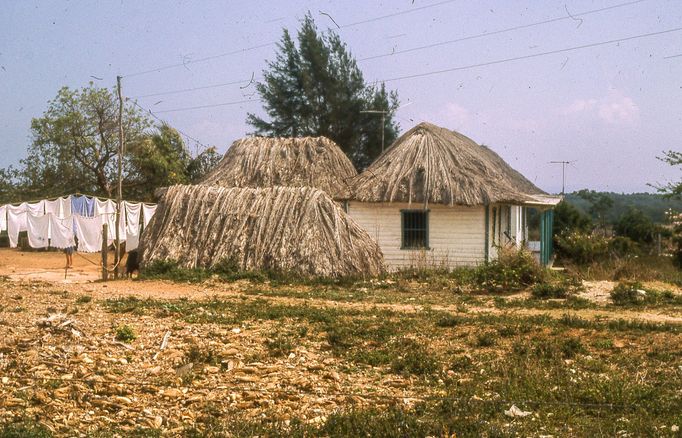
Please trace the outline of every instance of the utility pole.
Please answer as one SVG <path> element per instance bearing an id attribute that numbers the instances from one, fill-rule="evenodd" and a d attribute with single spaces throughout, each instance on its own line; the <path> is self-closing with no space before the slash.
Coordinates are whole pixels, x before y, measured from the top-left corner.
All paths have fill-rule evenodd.
<path id="1" fill-rule="evenodd" d="M 364 111 L 360 111 L 360 113 L 373 114 L 381 114 L 381 150 L 382 154 L 384 152 L 385 144 L 385 117 L 389 112 L 390 111 L 380 110 L 366 110 Z"/>
<path id="2" fill-rule="evenodd" d="M 551 161 L 548 163 L 553 164 L 561 164 L 562 166 L 562 188 L 561 195 L 565 195 L 565 165 L 570 164 L 576 160 L 572 161 Z"/>
<path id="3" fill-rule="evenodd" d="M 120 227 L 122 195 L 122 158 L 124 151 L 124 137 L 122 121 L 123 103 L 121 84 L 122 76 L 117 76 L 117 91 L 119 103 L 118 120 L 119 141 L 118 154 L 118 167 L 117 171 L 118 185 L 115 222 L 115 237 L 114 278 L 117 279 L 119 272 L 119 264 L 121 256 L 120 251 Z"/>

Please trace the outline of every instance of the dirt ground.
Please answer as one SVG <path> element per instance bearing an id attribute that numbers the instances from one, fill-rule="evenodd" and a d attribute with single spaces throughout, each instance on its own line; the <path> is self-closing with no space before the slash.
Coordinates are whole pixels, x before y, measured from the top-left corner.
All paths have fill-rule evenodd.
<path id="1" fill-rule="evenodd" d="M 288 330 L 281 322 L 260 319 L 232 326 L 216 323 L 189 324 L 166 313 L 112 313 L 105 300 L 128 297 L 196 301 L 216 298 L 237 304 L 263 302 L 262 297 L 250 295 L 248 282 L 184 284 L 161 281 L 123 280 L 100 282 L 99 254 L 74 255 L 74 269 L 64 270 L 65 257 L 61 252 L 24 252 L 0 248 L 0 275 L 6 279 L 0 285 L 0 422 L 14 421 L 27 415 L 40 419 L 40 424 L 58 435 L 106 430 L 115 427 L 125 432 L 142 427 L 162 430 L 168 436 L 179 434 L 187 424 L 206 420 L 206 415 L 233 415 L 235 410 L 248 419 L 274 414 L 283 423 L 295 418 L 314 424 L 323 422 L 331 413 L 350 406 L 377 407 L 392 399 L 408 406 L 438 388 L 425 387 L 416 379 L 392 374 L 375 367 L 353 367 L 331 352 L 323 333 L 310 335 L 282 356 L 272 356 L 266 347 L 275 333 Z M 371 303 L 285 296 L 267 296 L 268 304 L 372 312 L 387 311 L 422 314 L 426 306 L 401 302 Z M 571 313 L 587 320 L 623 319 L 682 324 L 681 309 L 635 311 L 606 308 L 571 309 Z M 492 305 L 469 305 L 467 314 L 528 315 L 544 314 L 560 319 L 566 309 L 500 309 Z M 583 296 L 600 305 L 606 303 L 611 282 L 589 282 Z M 115 340 L 115 333 L 123 324 L 134 328 L 137 337 L 131 344 Z M 445 302 L 430 306 L 428 311 L 461 313 L 460 305 Z M 452 348 L 453 339 L 444 339 L 443 344 Z"/>

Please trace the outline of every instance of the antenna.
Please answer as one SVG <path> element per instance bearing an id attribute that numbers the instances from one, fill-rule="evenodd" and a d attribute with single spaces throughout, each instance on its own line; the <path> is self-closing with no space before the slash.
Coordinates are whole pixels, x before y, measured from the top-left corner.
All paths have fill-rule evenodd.
<path id="1" fill-rule="evenodd" d="M 409 102 L 405 104 L 398 107 L 393 110 L 364 110 L 359 112 L 362 114 L 381 114 L 381 153 L 383 154 L 385 146 L 385 116 L 390 113 L 398 109 L 412 104 L 414 102 Z"/>
<path id="2" fill-rule="evenodd" d="M 573 160 L 571 161 L 551 161 L 548 163 L 553 164 L 561 164 L 562 166 L 562 188 L 561 195 L 565 195 L 565 165 L 573 163 L 577 161 L 578 160 Z"/>

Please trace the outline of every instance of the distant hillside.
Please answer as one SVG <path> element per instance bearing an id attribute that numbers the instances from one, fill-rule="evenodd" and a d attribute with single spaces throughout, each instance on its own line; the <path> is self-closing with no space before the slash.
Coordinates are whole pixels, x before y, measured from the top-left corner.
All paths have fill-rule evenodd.
<path id="1" fill-rule="evenodd" d="M 675 200 L 667 198 L 657 194 L 645 193 L 621 194 L 617 193 L 605 192 L 614 202 L 614 205 L 607 214 L 607 220 L 612 223 L 619 219 L 622 214 L 630 207 L 634 207 L 642 211 L 652 219 L 655 223 L 663 223 L 665 219 L 665 211 L 671 209 L 682 213 L 682 200 Z M 566 201 L 574 205 L 587 214 L 590 203 L 586 201 L 575 194 L 575 193 L 565 194 Z"/>

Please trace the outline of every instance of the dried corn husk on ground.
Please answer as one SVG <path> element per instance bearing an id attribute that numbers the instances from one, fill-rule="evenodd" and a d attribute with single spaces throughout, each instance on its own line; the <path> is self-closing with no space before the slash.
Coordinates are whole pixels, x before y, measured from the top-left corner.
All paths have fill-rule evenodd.
<path id="1" fill-rule="evenodd" d="M 169 188 L 160 200 L 157 211 L 141 238 L 142 266 L 147 266 L 156 260 L 174 260 L 185 268 L 210 267 L 224 260 L 230 260 L 247 270 L 279 270 L 305 275 L 334 277 L 364 275 L 374 276 L 384 272 L 382 252 L 374 240 L 359 226 L 323 191 L 309 187 L 231 188 L 175 185 Z"/>
<path id="2" fill-rule="evenodd" d="M 420 123 L 402 136 L 364 172 L 354 179 L 351 189 L 352 199 L 365 202 L 415 202 L 451 205 L 482 205 L 501 202 L 521 203 L 533 200 L 532 196 L 546 194 L 513 169 L 497 154 L 485 146 L 481 146 L 463 135 L 428 123 Z"/>
<path id="3" fill-rule="evenodd" d="M 356 176 L 357 172 L 351 162 L 337 144 L 325 137 L 278 138 L 248 137 L 234 142 L 228 150 L 219 164 L 199 184 L 227 187 L 258 187 L 289 186 L 298 187 L 307 186 L 319 188 L 337 200 L 348 198 L 350 179 Z"/>

